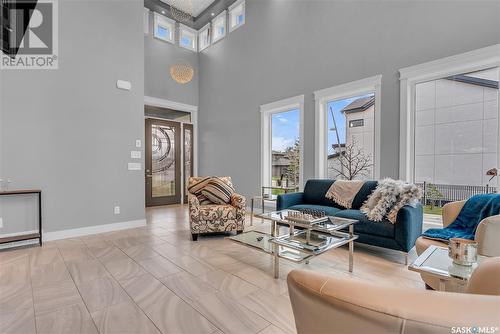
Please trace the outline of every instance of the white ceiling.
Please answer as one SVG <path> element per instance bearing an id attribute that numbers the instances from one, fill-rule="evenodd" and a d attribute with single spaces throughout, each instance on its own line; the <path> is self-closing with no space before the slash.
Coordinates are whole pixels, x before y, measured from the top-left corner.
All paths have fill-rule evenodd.
<path id="1" fill-rule="evenodd" d="M 199 15 L 216 0 L 160 0 L 169 5 L 171 5 L 179 9 L 191 14 L 193 17 L 197 17 Z"/>

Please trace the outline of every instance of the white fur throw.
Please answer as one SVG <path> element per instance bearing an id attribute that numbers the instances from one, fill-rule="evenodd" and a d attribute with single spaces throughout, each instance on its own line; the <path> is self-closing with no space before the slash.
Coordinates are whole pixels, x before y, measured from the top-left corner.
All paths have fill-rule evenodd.
<path id="1" fill-rule="evenodd" d="M 396 222 L 397 214 L 401 207 L 407 205 L 416 206 L 422 195 L 420 188 L 413 184 L 409 184 L 405 182 L 387 178 L 378 182 L 378 186 L 362 206 L 361 210 L 371 221 L 381 221 L 386 217 L 393 224 Z"/>

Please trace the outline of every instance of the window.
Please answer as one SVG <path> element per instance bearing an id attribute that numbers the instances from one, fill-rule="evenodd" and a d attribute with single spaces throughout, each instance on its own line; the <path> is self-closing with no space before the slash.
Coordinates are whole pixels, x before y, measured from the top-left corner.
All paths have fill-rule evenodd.
<path id="1" fill-rule="evenodd" d="M 144 34 L 149 34 L 149 18 L 150 12 L 148 8 L 144 8 L 143 13 L 143 28 Z"/>
<path id="2" fill-rule="evenodd" d="M 229 14 L 230 30 L 231 32 L 241 26 L 245 23 L 245 2 L 243 1 L 237 1 L 237 2 L 230 6 L 229 9 Z"/>
<path id="3" fill-rule="evenodd" d="M 414 182 L 423 185 L 424 181 L 428 190 L 432 189 L 439 202 L 447 202 L 466 199 L 476 192 L 495 192 L 496 180 L 487 172 L 498 167 L 498 94 L 499 72 L 497 67 L 466 73 L 462 73 L 433 80 L 417 83 L 415 87 L 414 143 L 414 164 L 413 168 Z"/>
<path id="4" fill-rule="evenodd" d="M 154 37 L 171 43 L 175 43 L 175 21 L 168 18 L 157 13 L 154 13 Z"/>
<path id="5" fill-rule="evenodd" d="M 327 148 L 328 152 L 327 163 L 327 177 L 333 179 L 373 179 L 374 137 L 375 93 L 366 94 L 327 102 L 328 134 Z"/>
<path id="6" fill-rule="evenodd" d="M 180 24 L 179 27 L 179 45 L 184 48 L 194 51 L 197 51 L 197 32 L 194 30 L 184 25 Z"/>
<path id="7" fill-rule="evenodd" d="M 212 20 L 212 43 L 214 43 L 226 36 L 226 11 L 224 11 Z"/>
<path id="8" fill-rule="evenodd" d="M 363 79 L 321 90 L 315 92 L 316 146 L 315 151 L 316 169 L 315 174 L 317 178 L 368 179 L 378 179 L 380 175 L 380 115 L 381 75 Z"/>
<path id="9" fill-rule="evenodd" d="M 198 35 L 199 51 L 201 51 L 208 47 L 210 44 L 210 24 L 208 24 L 199 30 Z"/>
<path id="10" fill-rule="evenodd" d="M 261 162 L 262 186 L 287 187 L 301 188 L 303 175 L 303 114 L 304 96 L 303 95 L 260 106 L 261 107 L 262 135 L 262 158 Z M 275 190 L 272 194 L 276 195 L 279 190 Z"/>

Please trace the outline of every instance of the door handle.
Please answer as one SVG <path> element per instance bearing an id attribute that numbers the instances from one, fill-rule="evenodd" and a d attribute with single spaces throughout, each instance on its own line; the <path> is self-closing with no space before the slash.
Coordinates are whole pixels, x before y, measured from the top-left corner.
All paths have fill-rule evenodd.
<path id="1" fill-rule="evenodd" d="M 146 174 L 146 177 L 152 177 L 154 175 L 150 174 Z"/>

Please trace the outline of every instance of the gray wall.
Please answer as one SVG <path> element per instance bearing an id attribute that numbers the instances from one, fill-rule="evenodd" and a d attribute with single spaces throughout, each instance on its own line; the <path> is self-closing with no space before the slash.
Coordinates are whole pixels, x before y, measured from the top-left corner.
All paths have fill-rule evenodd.
<path id="1" fill-rule="evenodd" d="M 127 170 L 131 150 L 135 150 L 135 139 L 143 140 L 144 124 L 143 96 L 144 92 L 144 41 L 142 23 L 143 2 L 139 0 L 123 0 L 119 1 L 97 0 L 88 1 L 60 0 L 59 5 L 59 70 L 13 70 L 1 72 L 0 106 L 2 123 L 0 131 L 1 149 L 1 176 L 12 179 L 12 188 L 42 188 L 44 198 L 44 217 L 45 231 L 55 231 L 110 223 L 144 219 L 144 172 Z M 34 210 L 32 203 L 25 202 L 20 198 L 17 204 L 3 202 L 4 228 L 0 230 L 0 234 L 17 232 L 30 222 L 32 213 L 16 210 L 23 205 L 30 205 L 29 210 Z M 117 90 L 116 79 L 130 80 L 132 84 L 132 91 Z M 115 216 L 112 209 L 116 205 L 121 205 L 121 214 Z"/>
<path id="2" fill-rule="evenodd" d="M 304 146 L 305 180 L 314 177 L 314 91 L 382 73 L 381 130 L 381 176 L 398 177 L 399 147 L 399 90 L 398 69 L 408 66 L 495 44 L 500 42 L 499 1 L 300 1 L 246 0 L 246 24 L 200 54 L 199 155 L 201 175 L 231 175 L 238 190 L 244 194 L 258 194 L 260 184 L 260 105 L 300 94 L 305 94 L 305 131 Z"/>
<path id="3" fill-rule="evenodd" d="M 145 77 L 144 91 L 145 95 L 193 105 L 198 105 L 198 98 L 199 92 L 198 85 L 199 81 L 198 60 L 198 55 L 197 53 L 158 39 L 154 38 L 152 33 L 153 23 L 153 15 L 151 11 L 150 16 L 150 33 L 144 36 L 144 79 Z M 169 72 L 171 66 L 179 60 L 184 60 L 189 62 L 195 71 L 193 80 L 186 84 L 179 84 L 172 79 Z"/>

